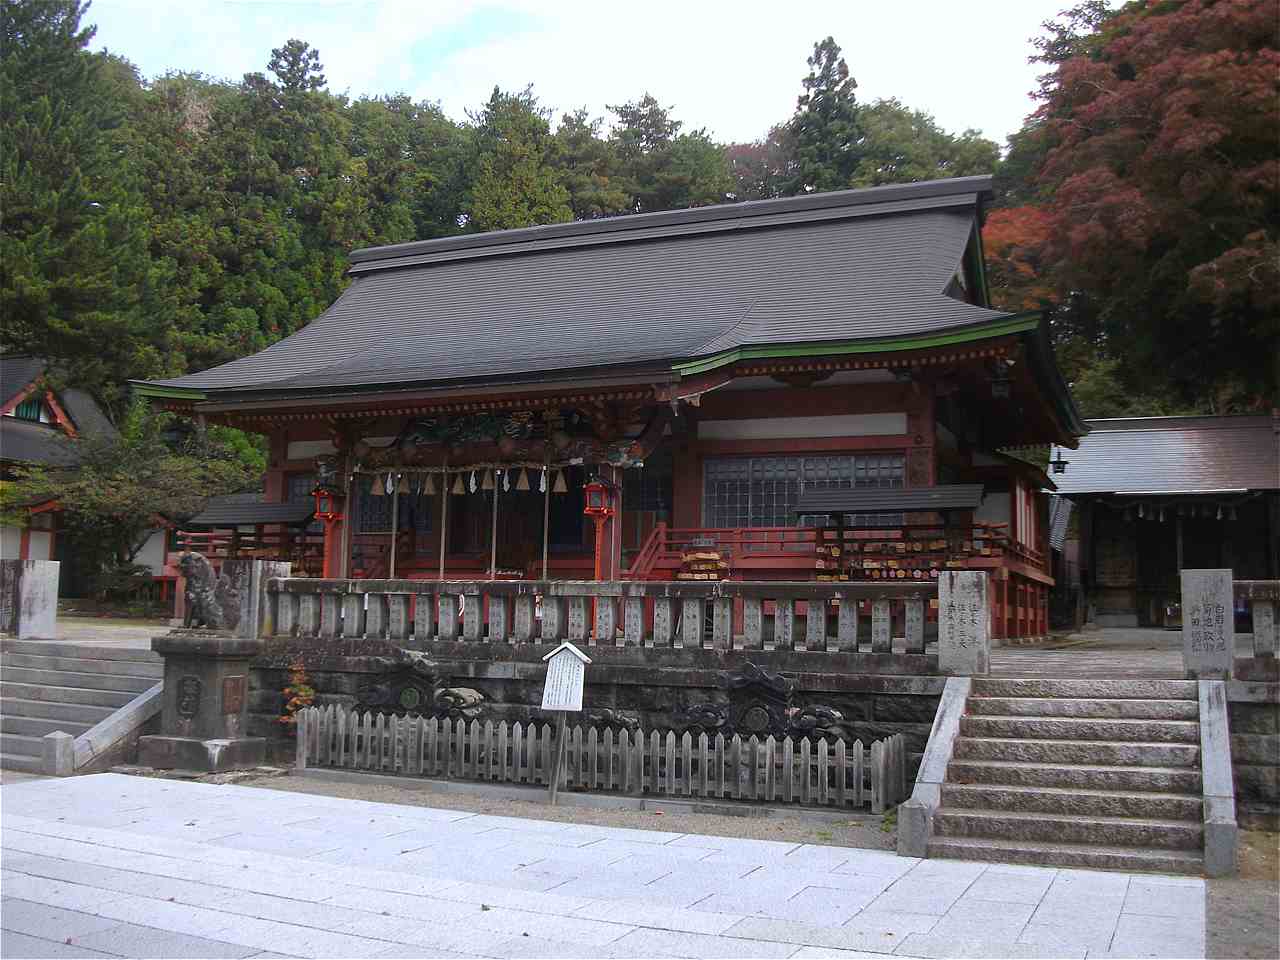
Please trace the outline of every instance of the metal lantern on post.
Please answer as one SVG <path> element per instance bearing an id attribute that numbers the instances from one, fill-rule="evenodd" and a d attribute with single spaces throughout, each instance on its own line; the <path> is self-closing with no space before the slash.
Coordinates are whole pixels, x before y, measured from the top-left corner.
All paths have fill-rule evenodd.
<path id="1" fill-rule="evenodd" d="M 592 519 L 595 526 L 594 549 L 594 579 L 598 581 L 602 579 L 602 571 L 604 528 L 606 521 L 614 515 L 613 496 L 611 485 L 597 477 L 584 485 L 584 515 Z"/>
<path id="2" fill-rule="evenodd" d="M 1060 448 L 1056 453 L 1056 457 L 1049 461 L 1053 474 L 1061 474 L 1065 473 L 1066 468 L 1070 461 L 1065 459 Z"/>
<path id="3" fill-rule="evenodd" d="M 325 549 L 323 559 L 322 576 L 329 577 L 332 572 L 330 568 L 330 552 L 328 548 L 333 532 L 334 524 L 341 522 L 345 517 L 338 511 L 337 494 L 331 487 L 319 484 L 311 490 L 315 501 L 315 517 L 323 522 L 324 528 Z"/>

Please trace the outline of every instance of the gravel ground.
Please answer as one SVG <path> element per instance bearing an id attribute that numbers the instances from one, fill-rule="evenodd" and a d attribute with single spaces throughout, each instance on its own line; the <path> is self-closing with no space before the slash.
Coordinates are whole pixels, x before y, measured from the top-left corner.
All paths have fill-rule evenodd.
<path id="1" fill-rule="evenodd" d="M 525 800 L 495 799 L 459 794 L 446 794 L 382 784 L 352 784 L 285 776 L 241 778 L 234 781 L 250 786 L 379 802 L 450 809 L 492 815 L 683 833 L 699 833 L 713 836 L 788 841 L 881 850 L 895 849 L 896 831 L 892 818 L 823 822 L 789 817 L 767 818 L 661 811 L 612 810 L 559 806 Z"/>

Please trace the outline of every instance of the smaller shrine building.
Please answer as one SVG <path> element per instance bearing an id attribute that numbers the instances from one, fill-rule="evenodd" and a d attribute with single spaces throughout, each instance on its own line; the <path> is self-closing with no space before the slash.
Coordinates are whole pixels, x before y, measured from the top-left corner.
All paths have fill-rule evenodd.
<path id="1" fill-rule="evenodd" d="M 980 234 L 991 178 L 971 177 L 478 234 L 355 251 L 347 291 L 314 322 L 258 354 L 189 376 L 137 385 L 143 393 L 177 412 L 262 433 L 271 440 L 265 504 L 314 500 L 323 525 L 322 574 L 341 577 L 593 579 L 926 579 L 953 567 L 991 570 L 996 635 L 1045 633 L 1050 574 L 1045 469 L 1022 451 L 1055 444 L 1072 450 L 1086 431 L 1057 368 L 1042 317 L 997 311 L 989 305 Z"/>

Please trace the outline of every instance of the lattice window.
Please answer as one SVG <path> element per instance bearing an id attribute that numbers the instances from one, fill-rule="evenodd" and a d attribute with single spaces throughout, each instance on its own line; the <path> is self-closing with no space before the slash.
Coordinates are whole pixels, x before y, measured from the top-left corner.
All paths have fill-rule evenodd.
<path id="1" fill-rule="evenodd" d="M 798 457 L 729 457 L 707 459 L 704 469 L 704 521 L 707 526 L 728 528 L 793 525 L 794 510 L 802 490 L 894 488 L 904 486 L 905 456 L 901 454 L 876 454 Z M 847 516 L 847 525 L 865 526 L 902 523 L 902 514 L 869 514 Z M 799 517 L 801 525 L 825 522 L 825 518 Z"/>

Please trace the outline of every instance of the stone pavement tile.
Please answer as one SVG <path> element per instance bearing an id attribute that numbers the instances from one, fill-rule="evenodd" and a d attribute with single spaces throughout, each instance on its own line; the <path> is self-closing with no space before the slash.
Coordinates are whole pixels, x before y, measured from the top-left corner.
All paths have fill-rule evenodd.
<path id="1" fill-rule="evenodd" d="M 285 954 L 266 951 L 251 954 L 247 960 L 296 960 L 298 959 Z"/>
<path id="2" fill-rule="evenodd" d="M 856 851 L 850 848 L 803 844 L 785 855 L 780 861 L 771 862 L 769 866 L 780 865 L 786 868 L 825 871 L 836 870 L 848 862 Z"/>
<path id="3" fill-rule="evenodd" d="M 766 915 L 799 922 L 820 924 L 830 926 L 842 925 L 879 896 L 879 890 L 861 891 L 829 888 L 818 886 L 808 886 L 787 899 L 778 901 L 765 911 Z"/>
<path id="4" fill-rule="evenodd" d="M 7 871 L 0 871 L 0 887 L 6 896 L 34 902 L 56 905 L 65 909 L 90 913 L 96 912 L 95 908 L 101 904 L 128 895 L 123 892 Z"/>
<path id="5" fill-rule="evenodd" d="M 552 889 L 555 894 L 591 899 L 640 903 L 658 900 L 678 906 L 689 906 L 706 895 L 705 891 L 700 891 L 695 888 L 683 887 L 672 888 L 660 883 L 655 887 L 634 882 L 623 877 L 612 880 L 596 877 L 592 879 L 573 878 Z"/>
<path id="6" fill-rule="evenodd" d="M 556 917 L 513 910 L 495 909 L 483 913 L 469 925 L 475 929 L 490 933 L 504 933 L 511 937 L 525 935 L 536 936 L 592 945 L 600 945 L 613 942 L 635 929 L 633 925 L 583 918 L 566 916 Z"/>
<path id="7" fill-rule="evenodd" d="M 1055 923 L 1031 922 L 1024 927 L 1018 938 L 1019 942 L 1074 952 L 1087 950 L 1090 957 L 1108 951 L 1115 929 L 1115 920 L 1090 917 L 1086 921 L 1083 914 L 1072 923 Z"/>
<path id="8" fill-rule="evenodd" d="M 652 857 L 638 857 L 630 856 L 610 863 L 602 867 L 578 863 L 576 875 L 579 879 L 589 880 L 596 879 L 623 880 L 635 884 L 643 885 L 669 875 L 678 868 L 688 865 L 678 860 L 668 860 Z M 545 868 L 546 860 L 534 865 L 531 869 Z M 569 866 L 567 862 L 561 861 L 561 866 Z"/>
<path id="9" fill-rule="evenodd" d="M 1074 892 L 1083 890 L 1095 894 L 1124 895 L 1132 876 L 1126 873 L 1060 868 L 1050 889 L 1052 893 Z"/>
<path id="10" fill-rule="evenodd" d="M 1198 886 L 1165 884 L 1134 877 L 1130 882 L 1122 909 L 1122 914 L 1170 917 L 1195 917 L 1202 921 L 1205 914 L 1205 891 L 1202 884 Z"/>
<path id="11" fill-rule="evenodd" d="M 1055 947 L 1043 947 L 1030 944 L 1002 941 L 992 938 L 961 940 L 949 936 L 937 937 L 931 934 L 912 934 L 901 943 L 895 953 L 899 955 L 924 958 L 961 958 L 965 960 L 972 958 L 1006 958 L 1010 960 L 1065 960 L 1072 957 L 1081 960 L 1085 957 L 1085 950 L 1072 950 Z"/>
<path id="12" fill-rule="evenodd" d="M 989 939 L 1004 942 L 1015 942 L 1026 925 L 1025 921 L 1017 919 L 1000 919 L 996 918 L 976 919 L 963 919 L 944 916 L 928 935 L 939 938 L 950 938 L 959 941 L 978 941 Z"/>
<path id="13" fill-rule="evenodd" d="M 883 954 L 892 952 L 902 938 L 871 934 L 842 927 L 834 927 L 783 920 L 759 918 L 747 918 L 726 932 L 726 936 L 773 942 L 862 951 L 877 951 Z"/>
<path id="14" fill-rule="evenodd" d="M 326 903 L 337 908 L 346 908 L 369 914 L 407 918 L 427 922 L 460 923 L 465 922 L 481 912 L 478 904 L 452 902 L 431 898 L 387 891 L 368 891 L 348 890 L 333 897 Z M 352 916 L 339 925 L 343 929 L 349 924 L 367 920 L 368 916 Z"/>
<path id="15" fill-rule="evenodd" d="M 421 822 L 398 817 L 362 817 L 356 820 L 338 815 L 326 815 L 292 821 L 286 825 L 291 833 L 309 834 L 314 833 L 337 834 L 341 835 L 356 834 L 363 838 L 384 838 L 410 832 L 417 832 L 425 835 L 428 831 Z"/>
<path id="16" fill-rule="evenodd" d="M 604 838 L 596 840 L 589 846 L 580 847 L 581 850 L 594 852 L 608 859 L 604 862 L 610 862 L 631 856 L 661 856 L 674 861 L 686 861 L 695 862 L 704 860 L 721 848 L 681 843 L 677 840 L 667 844 L 655 844 L 623 839 Z M 710 840 L 715 840 L 720 838 L 704 838 Z"/>
<path id="17" fill-rule="evenodd" d="M 875 851 L 854 851 L 849 859 L 831 872 L 841 874 L 884 877 L 890 879 L 897 879 L 916 867 L 921 861 L 917 859 L 901 857 L 891 853 Z"/>
<path id="18" fill-rule="evenodd" d="M 532 840 L 557 846 L 580 847 L 604 842 L 610 839 L 591 832 L 570 830 L 550 831 L 531 831 L 506 827 L 495 827 L 479 835 L 494 846 L 505 846 L 510 843 L 520 843 Z M 615 841 L 629 843 L 634 841 Z"/>
<path id="19" fill-rule="evenodd" d="M 629 952 L 634 957 L 662 956 L 713 960 L 717 958 L 787 958 L 795 951 L 797 945 L 790 943 L 713 936 L 640 928 L 611 944 L 612 949 Z"/>
<path id="20" fill-rule="evenodd" d="M 53 960 L 53 958 L 104 958 L 117 956 L 78 946 L 40 938 L 8 930 L 0 930 L 0 957 L 4 960 Z"/>
<path id="21" fill-rule="evenodd" d="M 913 933 L 930 933 L 941 919 L 932 915 L 891 912 L 887 911 L 879 912 L 863 911 L 846 922 L 844 928 L 853 932 L 871 935 L 883 939 L 887 942 L 895 942 Z"/>
<path id="22" fill-rule="evenodd" d="M 665 856 L 658 851 L 651 855 L 641 854 L 623 857 L 610 863 L 606 868 L 610 872 L 618 871 L 625 875 L 656 874 L 660 876 L 677 875 L 685 883 L 702 885 L 706 889 L 710 889 L 730 886 L 743 876 L 760 868 L 754 865 L 722 864 L 709 864 L 699 860 Z"/>
<path id="23" fill-rule="evenodd" d="M 272 853 L 305 859 L 340 848 L 344 845 L 339 835 L 318 836 L 313 839 L 300 837 L 294 834 L 230 833 L 208 839 L 213 847 L 226 848 L 254 853 Z"/>
<path id="24" fill-rule="evenodd" d="M 720 934 L 743 919 L 742 915 L 720 914 L 675 907 L 663 907 L 647 903 L 622 900 L 600 899 L 576 911 L 574 916 L 639 926 L 702 934 Z"/>
<path id="25" fill-rule="evenodd" d="M 1203 957 L 1205 950 L 1205 924 L 1203 916 L 1161 917 L 1121 914 L 1110 949 L 1112 953 L 1140 957 L 1156 956 L 1173 957 Z"/>
<path id="26" fill-rule="evenodd" d="M 615 948 L 611 945 L 599 945 L 591 946 L 546 938 L 521 936 L 513 938 L 497 945 L 490 956 L 502 958 L 525 958 L 529 960 L 552 960 L 580 958 L 586 960 L 597 958 L 617 958 L 621 960 L 628 960 L 637 956 L 632 950 Z M 659 957 L 663 955 L 654 953 L 649 956 Z"/>
<path id="27" fill-rule="evenodd" d="M 989 868 L 985 862 L 936 859 L 919 860 L 907 874 L 914 879 L 928 878 L 932 880 L 961 881 L 973 882 Z"/>
<path id="28" fill-rule="evenodd" d="M 339 905 L 333 902 L 315 902 L 290 899 L 286 885 L 281 891 L 281 896 L 246 891 L 224 890 L 220 897 L 204 905 L 210 908 L 228 914 L 309 926 L 325 929 L 337 929 L 346 923 L 365 918 L 371 912 L 366 908 Z"/>
<path id="29" fill-rule="evenodd" d="M 1079 922 L 1079 917 L 1088 917 L 1091 924 L 1101 927 L 1105 925 L 1113 928 L 1121 915 L 1123 898 L 1104 895 L 1092 896 L 1079 894 L 1069 897 L 1052 897 L 1048 894 L 1036 907 L 1031 919 L 1032 923 L 1065 926 Z"/>
<path id="30" fill-rule="evenodd" d="M 961 902 L 973 900 L 988 901 L 1010 904 L 1027 904 L 1034 905 L 1040 902 L 1055 878 L 1051 872 L 1041 875 L 1013 874 L 988 870 L 976 879 L 964 894 Z"/>
<path id="31" fill-rule="evenodd" d="M 898 880 L 868 905 L 867 910 L 871 912 L 883 912 L 919 913 L 940 916 L 948 912 L 965 892 L 970 884 L 968 880 L 933 879 L 928 877 L 915 878 L 914 872 Z"/>
<path id="32" fill-rule="evenodd" d="M 975 900 L 960 898 L 943 918 L 943 922 L 997 921 L 1022 925 L 1029 921 L 1035 909 L 1034 905 L 1028 904 Z"/>
<path id="33" fill-rule="evenodd" d="M 208 908 L 155 899 L 131 896 L 103 904 L 96 909 L 102 917 L 115 920 L 117 924 L 121 922 L 153 927 L 194 936 L 239 943 L 241 941 L 219 936 L 228 925 L 239 920 L 247 922 L 247 918 L 238 918 L 234 915 Z M 270 949 L 273 944 L 258 946 L 258 949 Z"/>
<path id="34" fill-rule="evenodd" d="M 451 953 L 486 956 L 493 956 L 497 945 L 510 938 L 511 934 L 482 930 L 464 925 L 448 923 L 429 923 L 401 917 L 376 917 L 353 924 L 344 932 L 353 936 L 367 937 L 382 943 L 382 949 L 372 955 L 392 950 L 402 953 L 407 945 L 416 948 L 419 956 L 433 956 Z"/>
<path id="35" fill-rule="evenodd" d="M 409 944 L 396 944 L 384 951 L 374 954 L 374 957 L 387 960 L 423 960 L 425 953 L 423 947 Z M 432 949 L 430 955 L 433 960 L 471 960 L 484 956 L 477 953 L 467 953 L 445 950 L 436 947 Z"/>
<path id="36" fill-rule="evenodd" d="M 799 848 L 802 844 L 790 842 L 703 835 L 686 834 L 671 841 L 666 845 L 672 847 L 685 847 L 708 848 L 726 851 L 754 851 L 764 858 L 783 856 Z"/>
<path id="37" fill-rule="evenodd" d="M 303 958 L 330 958 L 334 957 L 365 958 L 371 957 L 390 946 L 387 941 L 355 936 L 342 932 L 322 930 L 267 920 L 240 918 L 233 925 L 220 931 L 213 938 L 266 950 L 287 949 L 290 954 Z"/>
<path id="38" fill-rule="evenodd" d="M 567 916 L 588 903 L 588 898 L 559 894 L 554 890 L 544 893 L 529 891 L 510 890 L 492 885 L 465 882 L 443 889 L 436 896 L 440 899 L 456 902 L 502 906 L 525 911 L 563 916 Z"/>
<path id="39" fill-rule="evenodd" d="M 517 869 L 498 876 L 491 876 L 487 882 L 493 885 L 512 890 L 527 890 L 537 892 L 544 892 L 557 888 L 577 877 L 568 873 L 552 872 L 539 869 L 539 864 L 530 867 Z"/>
<path id="40" fill-rule="evenodd" d="M 810 946 L 806 946 L 791 955 L 791 960 L 845 960 L 883 960 L 889 954 L 883 953 L 858 951 Z"/>
<path id="41" fill-rule="evenodd" d="M 256 952 L 253 948 L 158 929 L 151 927 L 126 923 L 72 939 L 72 944 L 140 960 L 175 958 L 245 958 Z"/>
<path id="42" fill-rule="evenodd" d="M 842 890 L 862 895 L 877 895 L 885 890 L 896 880 L 892 877 L 816 871 L 802 871 L 780 866 L 767 866 L 751 872 L 744 878 L 752 883 L 765 885 L 776 884 L 780 887 L 793 885 L 797 881 L 802 881 L 807 885 Z"/>
<path id="43" fill-rule="evenodd" d="M 690 835 L 667 831 L 630 828 L 577 825 L 573 825 L 573 829 L 580 831 L 587 831 L 608 839 L 627 840 L 654 845 L 665 845 L 682 837 Z"/>
<path id="44" fill-rule="evenodd" d="M 117 925 L 118 921 L 93 914 L 65 909 L 57 906 L 28 901 L 6 895 L 0 902 L 0 927 L 7 931 L 64 942 L 66 939 Z"/>

